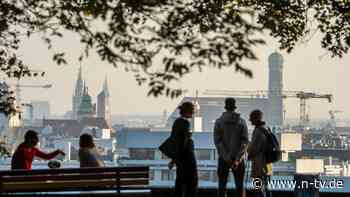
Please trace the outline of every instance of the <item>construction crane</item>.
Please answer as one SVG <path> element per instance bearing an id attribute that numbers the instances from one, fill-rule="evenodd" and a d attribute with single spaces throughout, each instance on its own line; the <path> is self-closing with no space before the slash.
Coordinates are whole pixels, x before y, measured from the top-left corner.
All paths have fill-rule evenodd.
<path id="1" fill-rule="evenodd" d="M 36 85 L 23 85 L 19 83 L 19 79 L 16 84 L 10 84 L 10 85 L 15 87 L 16 97 L 17 106 L 21 109 L 23 107 L 28 108 L 29 110 L 29 119 L 32 120 L 33 118 L 33 106 L 29 103 L 22 103 L 21 98 L 21 88 L 40 88 L 47 89 L 52 87 L 52 84 Z M 21 117 L 22 109 L 19 115 L 19 119 L 21 119 Z"/>
<path id="2" fill-rule="evenodd" d="M 332 95 L 330 94 L 319 94 L 311 92 L 297 91 L 282 91 L 281 94 L 282 94 L 282 98 L 296 98 L 300 99 L 300 123 L 303 127 L 307 124 L 309 117 L 306 110 L 306 101 L 310 99 L 315 99 L 317 98 L 322 99 L 326 99 L 329 101 L 327 102 L 332 102 Z M 220 95 L 241 97 L 262 98 L 268 98 L 269 93 L 273 93 L 270 91 L 263 90 L 253 91 L 243 91 L 221 90 L 205 90 L 203 94 L 206 95 Z"/>
<path id="3" fill-rule="evenodd" d="M 297 91 L 283 91 L 283 98 L 299 98 L 300 100 L 300 124 L 301 126 L 305 126 L 308 122 L 309 120 L 309 116 L 306 110 L 306 101 L 310 99 L 327 99 L 330 104 L 332 101 L 332 95 L 330 94 L 319 94 L 311 92 Z"/>
<path id="4" fill-rule="evenodd" d="M 259 91 L 260 90 L 254 91 L 244 91 L 226 90 L 213 90 L 209 89 L 207 90 L 206 90 L 202 93 L 205 95 L 229 96 L 244 97 L 248 97 L 246 96 L 253 98 L 267 98 L 268 96 L 268 91 L 263 90 Z"/>
<path id="5" fill-rule="evenodd" d="M 20 106 L 21 102 L 21 88 L 40 88 L 47 89 L 52 87 L 52 84 L 36 85 L 23 85 L 19 83 L 19 79 L 17 82 L 18 83 L 14 85 L 15 87 L 16 96 L 17 102 Z"/>

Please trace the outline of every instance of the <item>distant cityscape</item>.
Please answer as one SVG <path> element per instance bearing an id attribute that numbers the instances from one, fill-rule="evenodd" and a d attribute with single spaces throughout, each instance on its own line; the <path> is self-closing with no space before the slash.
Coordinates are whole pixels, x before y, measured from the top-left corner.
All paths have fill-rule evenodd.
<path id="1" fill-rule="evenodd" d="M 337 118 L 340 111 L 329 111 L 329 119 L 310 119 L 306 107 L 307 101 L 311 99 L 321 99 L 327 103 L 333 101 L 333 95 L 329 94 L 300 91 L 287 91 L 283 89 L 283 78 L 282 71 L 284 62 L 281 54 L 274 52 L 268 57 L 269 77 L 268 90 L 237 91 L 233 90 L 208 90 L 204 92 L 198 92 L 196 96 L 182 98 L 181 102 L 190 101 L 195 104 L 195 114 L 191 123 L 198 161 L 199 177 L 201 184 L 216 184 L 217 153 L 213 141 L 213 123 L 220 116 L 224 109 L 224 100 L 227 96 L 236 98 L 241 116 L 247 119 L 250 112 L 255 109 L 261 109 L 268 124 L 277 135 L 284 151 L 282 160 L 273 166 L 273 175 L 286 176 L 292 176 L 297 172 L 315 172 L 325 176 L 350 176 L 350 165 L 349 161 L 350 149 L 350 120 Z M 112 165 L 150 165 L 153 184 L 172 184 L 175 177 L 175 171 L 167 168 L 168 159 L 157 148 L 169 135 L 173 121 L 179 116 L 175 106 L 171 112 L 163 111 L 157 115 L 121 114 L 112 114 L 112 104 L 118 100 L 111 99 L 107 77 L 97 97 L 97 104 L 93 103 L 92 95 L 82 74 L 82 70 L 80 66 L 72 97 L 72 109 L 63 115 L 57 116 L 51 114 L 49 101 L 32 101 L 25 107 L 20 122 L 16 124 L 8 123 L 8 128 L 2 130 L 0 134 L 2 139 L 11 150 L 20 143 L 26 130 L 33 129 L 40 133 L 40 147 L 45 150 L 63 149 L 67 154 L 66 158 L 61 158 L 64 165 L 77 165 L 79 142 L 79 136 L 84 133 L 91 133 L 95 138 L 96 145 L 104 160 Z M 283 103 L 287 98 L 295 98 L 300 100 L 300 117 L 296 119 L 286 119 Z M 5 159 L 2 163 L 2 168 L 9 168 L 9 161 Z M 253 129 L 249 127 L 250 135 Z"/>

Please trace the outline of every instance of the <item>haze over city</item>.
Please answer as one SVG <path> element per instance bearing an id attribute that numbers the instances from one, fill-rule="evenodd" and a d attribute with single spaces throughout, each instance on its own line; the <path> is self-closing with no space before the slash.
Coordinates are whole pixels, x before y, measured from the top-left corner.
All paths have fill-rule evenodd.
<path id="1" fill-rule="evenodd" d="M 348 65 L 350 58 L 347 54 L 342 59 L 332 58 L 320 47 L 319 39 L 316 34 L 309 42 L 301 43 L 289 54 L 283 51 L 278 51 L 284 56 L 283 79 L 284 90 L 302 90 L 319 93 L 328 93 L 333 94 L 334 101 L 330 104 L 325 100 L 307 100 L 308 108 L 311 118 L 329 118 L 328 110 L 344 110 L 337 118 L 350 118 L 350 111 L 348 86 L 350 69 Z M 74 35 L 66 34 L 62 41 L 56 42 L 57 49 L 67 51 L 68 65 L 58 67 L 52 60 L 52 52 L 47 49 L 37 36 L 25 41 L 19 53 L 25 62 L 32 66 L 31 69 L 45 71 L 47 75 L 43 78 L 25 79 L 20 82 L 23 84 L 45 84 L 49 83 L 54 86 L 50 89 L 33 89 L 29 88 L 23 89 L 21 93 L 24 101 L 39 100 L 49 100 L 52 114 L 63 114 L 71 109 L 71 101 L 80 62 L 76 61 L 82 50 L 79 40 Z M 157 98 L 147 97 L 148 86 L 138 86 L 132 72 L 125 72 L 122 65 L 116 68 L 101 60 L 93 53 L 88 59 L 82 62 L 83 78 L 85 79 L 94 102 L 106 76 L 109 81 L 109 87 L 112 98 L 112 114 L 160 114 L 165 110 L 171 112 L 183 97 L 173 99 L 162 97 Z M 268 71 L 267 56 L 276 50 L 278 45 L 275 40 L 266 36 L 267 43 L 264 47 L 256 48 L 255 52 L 259 59 L 258 61 L 245 61 L 245 65 L 253 71 L 254 77 L 250 79 L 239 73 L 234 72 L 233 68 L 220 70 L 214 69 L 204 69 L 202 73 L 197 71 L 185 77 L 178 83 L 172 86 L 188 89 L 187 95 L 194 96 L 196 90 L 203 91 L 207 89 L 244 90 L 267 90 L 268 80 Z M 297 118 L 299 113 L 299 99 L 294 99 L 285 99 L 286 118 Z"/>

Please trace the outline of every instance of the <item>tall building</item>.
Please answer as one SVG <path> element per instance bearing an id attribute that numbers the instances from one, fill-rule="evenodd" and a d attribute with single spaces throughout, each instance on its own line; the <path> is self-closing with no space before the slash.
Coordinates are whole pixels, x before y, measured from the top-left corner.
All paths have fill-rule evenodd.
<path id="1" fill-rule="evenodd" d="M 111 126 L 111 98 L 108 87 L 108 82 L 107 77 L 104 82 L 102 91 L 98 94 L 97 101 L 97 117 L 101 117 L 105 119 L 108 125 Z"/>
<path id="2" fill-rule="evenodd" d="M 283 98 L 282 94 L 283 88 L 283 56 L 277 52 L 273 52 L 268 58 L 269 70 L 269 84 L 268 82 L 269 90 L 268 94 L 269 102 L 269 109 L 268 113 L 269 113 L 268 117 L 270 118 L 268 121 L 271 127 L 272 126 L 282 126 L 283 124 Z"/>
<path id="3" fill-rule="evenodd" d="M 84 86 L 82 76 L 82 70 L 81 66 L 80 66 L 78 74 L 78 77 L 76 82 L 75 89 L 72 100 L 72 119 L 77 119 L 78 117 L 78 112 L 82 99 L 84 90 Z"/>

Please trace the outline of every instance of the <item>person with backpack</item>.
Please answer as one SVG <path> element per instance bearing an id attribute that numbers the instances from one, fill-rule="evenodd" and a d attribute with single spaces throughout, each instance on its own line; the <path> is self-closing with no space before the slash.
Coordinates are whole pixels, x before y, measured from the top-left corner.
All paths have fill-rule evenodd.
<path id="1" fill-rule="evenodd" d="M 255 127 L 252 135 L 252 139 L 249 145 L 247 150 L 248 154 L 248 159 L 252 161 L 252 165 L 251 176 L 253 179 L 253 192 L 255 197 L 266 196 L 267 187 L 267 181 L 268 175 L 272 173 L 268 171 L 268 166 L 272 163 L 277 161 L 281 158 L 281 153 L 278 142 L 274 134 L 265 126 L 265 122 L 263 120 L 263 112 L 259 110 L 253 110 L 250 115 L 250 121 Z"/>
<path id="2" fill-rule="evenodd" d="M 235 112 L 236 106 L 236 102 L 234 98 L 227 98 L 225 101 L 225 112 L 216 120 L 214 130 L 214 140 L 217 151 L 219 156 L 218 161 L 218 172 L 217 170 L 218 178 L 218 197 L 226 197 L 226 191 L 227 181 L 230 170 L 232 171 L 234 177 L 236 188 L 236 196 L 239 197 L 245 196 L 245 191 L 243 186 L 244 180 L 245 168 L 245 164 L 242 160 L 248 141 L 248 131 L 246 123 L 244 119 L 240 117 L 240 114 Z"/>

